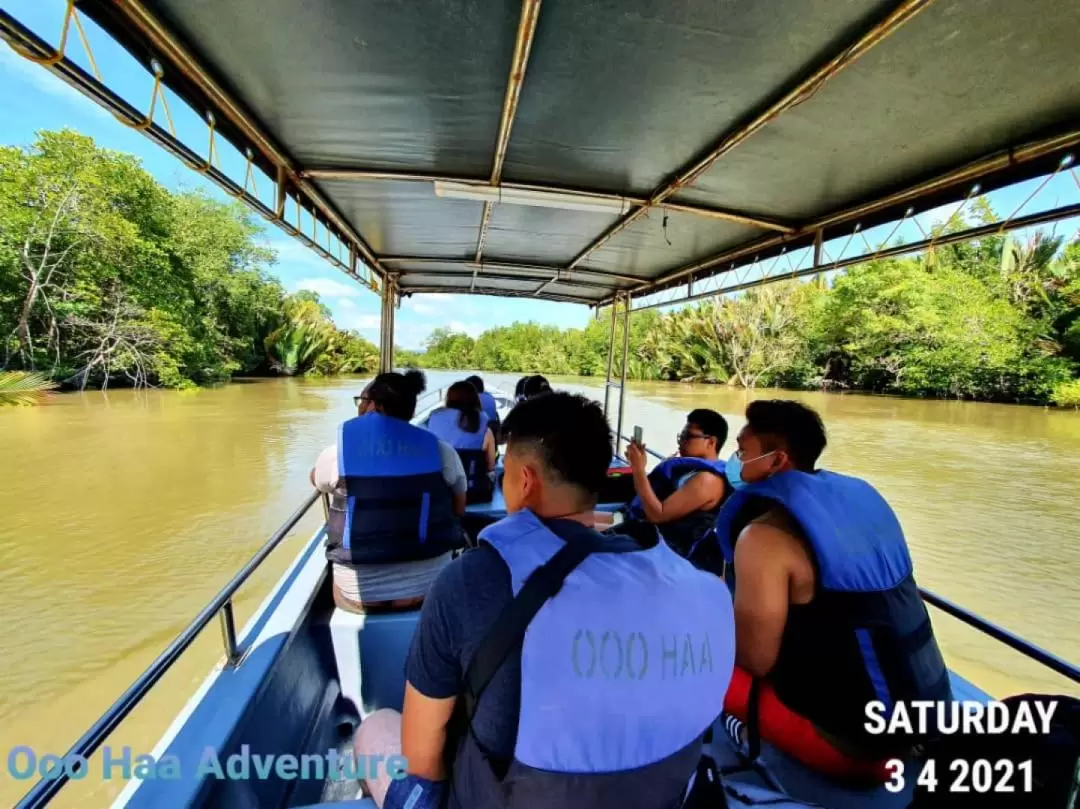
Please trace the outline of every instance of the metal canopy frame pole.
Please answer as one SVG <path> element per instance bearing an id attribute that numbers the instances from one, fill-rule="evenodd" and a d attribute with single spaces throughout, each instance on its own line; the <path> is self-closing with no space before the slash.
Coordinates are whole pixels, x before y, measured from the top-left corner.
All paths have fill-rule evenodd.
<path id="1" fill-rule="evenodd" d="M 388 275 L 382 287 L 381 301 L 382 305 L 380 316 L 380 350 L 379 373 L 385 373 L 393 370 L 393 347 L 396 282 L 392 275 Z"/>
<path id="2" fill-rule="evenodd" d="M 489 186 L 498 187 L 501 180 L 502 171 L 528 62 L 539 16 L 541 0 L 523 0 L 520 19 L 502 108 Z M 480 262 L 482 257 L 494 202 L 484 202 L 475 255 L 476 262 Z"/>
<path id="3" fill-rule="evenodd" d="M 617 292 L 611 304 L 611 319 L 604 391 L 604 405 L 603 412 L 606 419 L 608 414 L 613 360 L 615 343 L 616 311 L 621 294 Z"/>
<path id="4" fill-rule="evenodd" d="M 1051 156 L 1058 152 L 1080 145 L 1080 130 L 1073 129 L 1062 134 L 1030 142 L 995 153 L 878 199 L 829 214 L 804 224 L 794 236 L 774 235 L 734 247 L 663 274 L 634 288 L 632 292 L 637 296 L 655 291 L 691 274 L 703 273 L 717 266 L 759 253 L 765 258 L 767 251 L 774 250 L 794 240 L 825 229 L 833 231 L 832 238 L 848 233 L 847 227 L 858 223 L 864 217 L 872 216 L 891 207 L 909 203 L 916 204 L 920 200 L 951 188 L 966 189 L 968 183 L 976 183 L 997 172 Z"/>
<path id="5" fill-rule="evenodd" d="M 867 253 L 815 264 L 807 268 L 790 271 L 785 270 L 748 281 L 718 287 L 709 291 L 637 306 L 633 311 L 643 311 L 667 306 L 678 305 L 762 286 L 775 282 L 793 280 L 826 272 L 830 272 L 873 260 L 897 258 L 921 252 L 931 248 L 955 244 L 1073 218 L 1080 215 L 1080 203 L 1011 219 L 1007 223 L 995 222 L 951 233 L 947 233 L 910 243 L 881 248 L 873 253 Z M 733 262 L 726 272 L 732 272 L 753 264 L 754 260 L 747 262 Z M 764 260 L 772 255 L 760 255 L 754 258 Z"/>
<path id="6" fill-rule="evenodd" d="M 621 446 L 623 421 L 625 404 L 625 388 L 627 377 L 628 354 L 630 329 L 631 301 L 629 295 L 623 295 L 623 337 L 621 371 L 621 376 L 619 388 L 619 403 L 616 433 L 615 452 L 619 453 Z"/>
<path id="7" fill-rule="evenodd" d="M 710 152 L 677 174 L 674 179 L 657 188 L 650 196 L 646 205 L 638 208 L 620 219 L 594 240 L 567 265 L 566 269 L 573 269 L 610 240 L 648 212 L 651 207 L 663 203 L 670 197 L 692 184 L 721 158 L 747 140 L 778 116 L 809 98 L 831 79 L 933 2 L 933 0 L 903 0 L 886 17 L 866 30 L 852 43 L 793 86 L 766 108 L 748 121 L 722 136 Z"/>
<path id="8" fill-rule="evenodd" d="M 191 102 L 194 110 L 201 111 L 210 133 L 210 148 L 206 158 L 176 137 L 164 90 L 155 93 L 145 114 L 108 87 L 97 70 L 88 40 L 83 43 L 94 70 L 93 76 L 4 11 L 0 10 L 0 36 L 19 55 L 41 65 L 115 116 L 122 124 L 135 129 L 182 161 L 185 165 L 211 180 L 230 196 L 241 201 L 350 276 L 374 289 L 374 281 L 364 278 L 295 225 L 285 220 L 286 203 L 292 198 L 299 216 L 300 208 L 319 212 L 330 233 L 365 257 L 374 275 L 381 276 L 385 270 L 363 240 L 307 180 L 300 178 L 293 162 L 202 72 L 187 53 L 174 44 L 141 7 L 137 11 L 141 24 L 152 25 L 153 52 L 170 61 L 164 66 L 155 58 L 142 61 L 164 88 L 177 75 L 188 77 L 204 98 L 200 103 Z M 234 145 L 248 156 L 248 176 L 242 185 L 224 173 L 215 160 L 215 134 L 228 140 L 221 132 L 226 120 L 232 125 Z M 254 167 L 266 172 L 275 186 L 273 208 L 265 203 L 254 192 Z M 154 120 L 155 101 L 159 95 L 168 123 L 167 130 Z M 128 0 L 116 0 L 117 13 L 127 16 L 134 7 Z"/>
<path id="9" fill-rule="evenodd" d="M 467 176 L 430 174 L 407 171 L 387 171 L 381 170 L 331 167 L 306 169 L 298 173 L 305 178 L 357 182 L 385 181 L 431 183 L 442 182 L 511 191 L 531 191 L 595 199 L 599 202 L 620 203 L 625 206 L 635 208 L 650 205 L 648 198 L 545 183 L 500 182 L 495 184 L 490 181 Z M 722 221 L 726 221 L 790 234 L 796 232 L 796 226 L 777 219 L 734 209 L 684 203 L 664 202 L 653 206 L 690 215 Z M 380 255 L 380 261 L 386 264 L 386 257 Z"/>

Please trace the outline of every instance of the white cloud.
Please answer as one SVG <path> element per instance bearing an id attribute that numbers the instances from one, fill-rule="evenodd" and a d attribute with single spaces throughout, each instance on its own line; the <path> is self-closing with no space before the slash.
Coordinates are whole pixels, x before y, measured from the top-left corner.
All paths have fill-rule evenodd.
<path id="1" fill-rule="evenodd" d="M 451 320 L 447 325 L 453 332 L 462 332 L 474 338 L 479 336 L 485 329 L 485 325 L 474 322 L 464 322 L 456 320 Z"/>
<path id="2" fill-rule="evenodd" d="M 371 331 L 378 332 L 380 325 L 380 316 L 376 314 L 355 314 L 350 316 L 339 318 L 339 326 L 346 329 L 353 329 L 361 331 Z"/>
<path id="3" fill-rule="evenodd" d="M 318 278 L 309 278 L 298 281 L 293 290 L 307 290 L 316 292 L 322 297 L 332 297 L 345 298 L 358 297 L 367 289 L 356 282 L 343 282 L 332 279 Z"/>
<path id="4" fill-rule="evenodd" d="M 61 98 L 87 112 L 110 120 L 114 120 L 111 114 L 70 85 L 51 73 L 45 68 L 32 63 L 15 53 L 9 47 L 1 47 L 0 52 L 0 67 L 18 74 L 28 83 L 40 92 Z"/>
<path id="5" fill-rule="evenodd" d="M 437 308 L 433 305 L 416 300 L 412 298 L 408 298 L 404 302 L 403 306 L 411 311 L 424 315 L 432 315 L 437 312 Z"/>
<path id="6" fill-rule="evenodd" d="M 356 305 L 353 301 L 346 298 L 339 298 L 337 301 L 338 306 L 344 309 L 348 309 L 352 310 L 356 308 Z"/>
<path id="7" fill-rule="evenodd" d="M 460 316 L 474 316 L 483 312 L 476 299 L 462 294 L 426 293 L 421 295 L 407 298 L 402 305 L 417 313 L 425 315 L 439 314 L 443 315 L 450 313 Z"/>

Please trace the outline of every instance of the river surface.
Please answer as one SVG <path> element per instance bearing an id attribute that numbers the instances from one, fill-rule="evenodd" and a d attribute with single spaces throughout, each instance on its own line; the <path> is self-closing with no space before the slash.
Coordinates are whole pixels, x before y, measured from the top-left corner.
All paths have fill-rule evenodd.
<path id="1" fill-rule="evenodd" d="M 0 803 L 11 804 L 32 782 L 14 782 L 7 771 L 8 752 L 17 744 L 60 755 L 115 699 L 287 517 L 309 490 L 307 475 L 318 452 L 334 440 L 338 423 L 354 413 L 351 397 L 364 383 L 357 378 L 327 381 L 275 380 L 240 382 L 215 390 L 59 394 L 44 408 L 0 408 Z M 646 444 L 667 455 L 689 409 L 711 406 L 731 423 L 730 453 L 746 401 L 777 395 L 800 399 L 821 412 L 830 436 L 822 466 L 868 478 L 891 501 L 906 529 L 920 583 L 1072 661 L 1080 661 L 1080 587 L 1080 522 L 1077 518 L 1080 414 L 1036 408 L 846 395 L 735 390 L 673 383 L 630 383 L 622 433 L 642 425 Z M 949 665 L 997 696 L 1032 690 L 1080 694 L 1080 689 L 939 613 L 933 616 Z M 221 653 L 217 624 L 211 626 L 121 728 L 111 744 L 147 753 Z M 312 515 L 240 591 L 236 621 L 245 622 L 316 525 Z M 101 766 L 92 764 L 89 777 L 66 788 L 56 806 L 103 805 L 123 787 L 119 781 L 100 783 Z M 599 382 L 569 378 L 556 384 L 603 398 Z M 511 389 L 516 377 L 489 374 L 488 385 Z M 431 372 L 429 390 L 463 375 Z"/>

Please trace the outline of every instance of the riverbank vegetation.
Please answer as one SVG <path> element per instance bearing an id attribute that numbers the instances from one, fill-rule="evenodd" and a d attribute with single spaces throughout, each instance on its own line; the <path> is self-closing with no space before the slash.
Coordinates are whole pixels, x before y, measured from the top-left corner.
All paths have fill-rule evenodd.
<path id="1" fill-rule="evenodd" d="M 276 255 L 260 242 L 261 223 L 241 204 L 224 204 L 196 191 L 171 192 L 156 182 L 134 157 L 98 148 L 90 138 L 66 131 L 41 133 L 31 147 L 0 147 L 0 371 L 40 374 L 40 382 L 78 388 L 115 385 L 186 387 L 224 382 L 235 375 L 359 373 L 377 367 L 378 349 L 357 333 L 339 330 L 314 292 L 287 293 L 267 272 Z M 913 395 L 1080 406 L 1080 237 L 1043 232 L 1022 240 L 1002 235 L 941 247 L 916 257 L 871 261 L 811 282 L 778 283 L 661 314 L 652 309 L 632 317 L 628 377 L 711 382 L 734 385 L 863 390 Z M 610 324 L 605 313 L 582 330 L 523 323 L 491 329 L 475 338 L 443 328 L 433 331 L 423 352 L 397 352 L 398 365 L 597 376 L 605 372 Z M 971 222 L 953 218 L 942 231 L 996 220 L 988 206 L 974 205 Z M 6 398 L 29 402 L 35 396 L 24 391 Z"/>
<path id="2" fill-rule="evenodd" d="M 627 374 L 630 378 L 715 382 L 745 387 L 766 386 L 811 389 L 860 390 L 908 395 L 1080 406 L 1080 238 L 1041 232 L 1022 241 L 1003 235 L 938 248 L 917 257 L 871 261 L 814 281 L 777 283 L 661 314 L 653 309 L 632 315 Z M 604 375 L 610 329 L 609 311 L 583 329 L 565 329 L 519 323 L 486 331 L 476 338 L 442 329 L 433 332 L 424 353 L 413 359 L 424 367 L 585 375 Z M 973 222 L 954 219 L 941 228 L 949 231 L 996 220 L 986 204 L 974 207 Z"/>
<path id="3" fill-rule="evenodd" d="M 241 203 L 226 205 L 198 192 L 169 192 L 142 168 L 137 158 L 97 147 L 92 139 L 67 130 L 40 133 L 32 147 L 0 147 L 0 371 L 35 372 L 66 387 L 122 385 L 184 387 L 222 382 L 237 374 L 279 374 L 363 372 L 376 366 L 378 350 L 357 333 L 338 330 L 313 292 L 289 294 L 266 272 L 276 255 L 260 243 L 261 225 Z"/>

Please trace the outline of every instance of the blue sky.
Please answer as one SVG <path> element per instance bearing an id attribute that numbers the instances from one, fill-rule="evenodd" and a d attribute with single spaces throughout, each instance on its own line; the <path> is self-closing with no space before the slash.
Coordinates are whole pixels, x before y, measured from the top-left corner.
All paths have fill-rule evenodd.
<path id="1" fill-rule="evenodd" d="M 93 137 L 101 146 L 138 155 L 149 172 L 170 189 L 200 188 L 222 200 L 229 199 L 221 190 L 137 132 L 118 122 L 112 115 L 45 70 L 17 56 L 4 44 L 0 44 L 0 144 L 29 144 L 38 130 L 69 127 Z M 586 307 L 540 301 L 454 295 L 417 295 L 404 301 L 396 319 L 396 345 L 419 349 L 432 329 L 444 325 L 475 336 L 488 327 L 529 320 L 561 326 L 583 326 L 592 313 Z M 278 261 L 270 270 L 288 290 L 309 289 L 319 292 L 340 327 L 357 329 L 374 340 L 377 335 L 379 304 L 377 296 L 337 270 L 312 251 L 269 225 L 263 238 L 277 251 Z M 84 20 L 99 68 L 107 84 L 137 108 L 145 111 L 152 91 L 152 77 L 92 23 Z M 0 6 L 48 41 L 58 42 L 65 0 L 0 0 Z M 1023 210 L 1024 214 L 1080 201 L 1080 185 L 1067 170 L 1056 176 Z M 167 99 L 180 139 L 206 156 L 207 130 L 203 121 L 170 92 Z M 1042 182 L 1036 180 L 990 194 L 990 201 L 999 214 L 1007 217 Z M 239 153 L 219 141 L 221 167 L 232 179 L 243 180 L 245 163 Z M 846 239 L 825 245 L 833 260 L 866 249 L 858 237 L 842 252 Z M 91 67 L 73 29 L 66 53 L 87 70 Z M 924 228 L 952 212 L 954 205 L 919 216 Z M 271 206 L 272 183 L 262 175 L 256 183 L 261 198 Z M 891 234 L 891 224 L 865 234 L 872 246 Z M 891 236 L 905 240 L 919 238 L 910 222 Z M 1057 224 L 1057 233 L 1075 234 L 1077 220 Z M 748 269 L 739 280 L 751 280 L 770 267 Z M 794 267 L 804 266 L 793 253 Z M 160 106 L 154 120 L 161 122 Z"/>
<path id="2" fill-rule="evenodd" d="M 44 69 L 21 58 L 0 41 L 0 144 L 25 145 L 32 142 L 36 131 L 68 127 L 93 137 L 101 146 L 137 155 L 151 174 L 170 189 L 201 188 L 221 200 L 230 199 L 221 190 L 136 131 L 121 124 L 111 114 Z M 453 295 L 416 295 L 403 301 L 396 319 L 396 346 L 419 349 L 432 329 L 443 325 L 476 336 L 485 328 L 527 320 L 564 327 L 585 325 L 592 311 L 583 306 L 531 300 Z M 278 229 L 267 226 L 264 239 L 278 252 L 278 261 L 270 270 L 288 290 L 311 289 L 319 292 L 340 327 L 357 329 L 373 340 L 378 340 L 379 297 L 328 264 L 325 260 Z M 83 19 L 99 70 L 109 86 L 140 110 L 146 110 L 152 91 L 152 77 L 90 21 Z M 63 0 L 0 0 L 0 6 L 49 42 L 57 44 L 65 5 Z M 193 112 L 169 92 L 168 102 L 180 139 L 205 156 L 207 141 L 206 126 Z M 221 149 L 221 166 L 231 178 L 243 180 L 245 164 L 241 156 L 230 149 Z M 66 53 L 85 69 L 91 69 L 73 28 Z M 261 197 L 268 203 L 273 184 L 261 176 L 256 183 Z M 158 109 L 154 120 L 164 121 Z"/>

